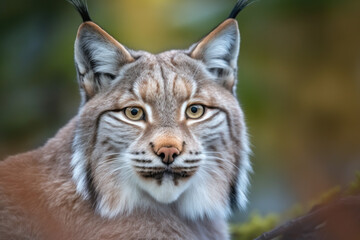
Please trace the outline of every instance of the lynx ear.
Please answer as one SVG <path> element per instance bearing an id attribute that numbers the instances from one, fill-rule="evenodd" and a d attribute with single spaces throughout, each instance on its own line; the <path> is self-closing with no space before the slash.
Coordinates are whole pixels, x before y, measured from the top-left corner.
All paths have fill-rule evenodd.
<path id="1" fill-rule="evenodd" d="M 215 78 L 218 83 L 235 94 L 235 90 L 237 79 L 237 62 L 240 45 L 240 33 L 239 33 L 237 21 L 233 19 L 227 19 L 211 32 L 196 45 L 190 54 L 191 57 L 202 61 L 206 66 L 209 71 Z"/>
<path id="2" fill-rule="evenodd" d="M 107 87 L 110 83 L 118 74 L 121 66 L 134 61 L 134 59 L 125 47 L 118 42 L 112 37 L 97 25 L 91 21 L 87 21 L 80 25 L 75 43 L 75 60 L 79 83 L 83 97 L 83 103 L 92 97 L 102 89 Z"/>

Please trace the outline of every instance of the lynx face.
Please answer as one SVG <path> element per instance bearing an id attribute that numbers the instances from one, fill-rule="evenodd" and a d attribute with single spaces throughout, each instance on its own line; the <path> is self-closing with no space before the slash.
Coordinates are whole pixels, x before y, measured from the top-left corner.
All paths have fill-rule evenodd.
<path id="1" fill-rule="evenodd" d="M 195 44 L 187 50 L 174 50 L 155 55 L 146 52 L 128 50 L 109 35 L 93 22 L 87 20 L 80 26 L 75 44 L 75 59 L 81 93 L 83 100 L 78 116 L 77 128 L 73 143 L 73 156 L 71 164 L 78 193 L 92 201 L 98 212 L 105 217 L 114 217 L 120 214 L 127 214 L 138 209 L 158 210 L 165 207 L 171 207 L 187 218 L 192 219 L 217 216 L 226 217 L 235 205 L 244 206 L 246 202 L 246 190 L 248 183 L 248 172 L 251 168 L 248 158 L 249 149 L 243 115 L 235 95 L 237 61 L 240 39 L 237 23 L 234 19 L 227 19 L 201 41 Z"/>

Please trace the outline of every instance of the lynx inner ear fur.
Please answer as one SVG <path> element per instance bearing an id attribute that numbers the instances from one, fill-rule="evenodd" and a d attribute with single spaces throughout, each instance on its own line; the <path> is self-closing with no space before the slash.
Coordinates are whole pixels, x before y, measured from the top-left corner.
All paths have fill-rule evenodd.
<path id="1" fill-rule="evenodd" d="M 134 61 L 134 59 L 126 48 L 93 22 L 87 21 L 80 25 L 75 43 L 75 62 L 77 70 L 79 84 L 82 91 L 83 104 L 103 88 L 109 85 L 111 81 L 118 75 L 121 66 Z"/>
<path id="2" fill-rule="evenodd" d="M 237 62 L 240 46 L 240 33 L 239 33 L 237 21 L 233 19 L 227 19 L 200 41 L 191 52 L 190 57 L 203 61 L 209 71 L 215 78 L 216 82 L 235 94 L 235 90 L 237 79 Z"/>

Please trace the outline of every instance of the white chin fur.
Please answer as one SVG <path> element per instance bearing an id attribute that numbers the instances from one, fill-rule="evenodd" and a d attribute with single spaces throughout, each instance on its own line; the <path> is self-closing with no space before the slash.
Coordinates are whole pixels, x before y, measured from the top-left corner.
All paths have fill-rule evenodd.
<path id="1" fill-rule="evenodd" d="M 178 185 L 175 185 L 173 181 L 170 177 L 165 177 L 162 181 L 160 186 L 156 181 L 144 182 L 140 182 L 139 184 L 141 189 L 142 189 L 146 192 L 157 201 L 161 203 L 168 204 L 169 204 L 177 200 L 181 194 L 185 191 L 188 185 L 189 184 L 179 181 Z"/>

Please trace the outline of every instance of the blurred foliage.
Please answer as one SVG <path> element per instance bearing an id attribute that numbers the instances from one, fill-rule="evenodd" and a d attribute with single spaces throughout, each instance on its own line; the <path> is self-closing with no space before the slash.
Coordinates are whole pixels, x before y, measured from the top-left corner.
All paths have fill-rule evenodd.
<path id="1" fill-rule="evenodd" d="M 294 206 L 289 210 L 285 212 L 281 213 L 276 213 L 270 214 L 263 216 L 257 213 L 252 213 L 247 221 L 242 223 L 232 224 L 230 228 L 231 235 L 233 240 L 252 240 L 261 235 L 262 233 L 267 232 L 273 229 L 282 222 L 299 217 L 305 214 L 315 207 L 323 204 L 327 204 L 333 202 L 338 199 L 342 197 L 351 196 L 358 196 L 360 193 L 360 172 L 356 172 L 356 179 L 343 189 L 339 185 L 323 193 L 317 198 L 304 205 L 298 204 Z"/>
<path id="2" fill-rule="evenodd" d="M 355 195 L 360 195 L 360 172 L 357 172 L 356 175 L 356 180 L 352 182 L 348 188 L 346 189 L 345 194 L 348 195 L 352 196 Z"/>
<path id="3" fill-rule="evenodd" d="M 265 216 L 262 216 L 257 213 L 254 213 L 250 215 L 249 219 L 246 223 L 238 224 L 234 224 L 230 226 L 230 230 L 232 237 L 233 240 L 252 240 L 259 236 L 263 233 L 272 229 L 279 223 L 279 216 L 275 214 L 269 214 Z"/>
<path id="4" fill-rule="evenodd" d="M 308 208 L 310 208 L 317 205 L 324 204 L 334 201 L 334 200 L 339 198 L 342 194 L 342 191 L 340 186 L 336 186 L 323 193 L 316 199 L 313 200 L 307 205 L 311 206 Z"/>

